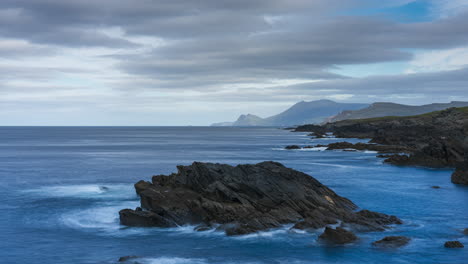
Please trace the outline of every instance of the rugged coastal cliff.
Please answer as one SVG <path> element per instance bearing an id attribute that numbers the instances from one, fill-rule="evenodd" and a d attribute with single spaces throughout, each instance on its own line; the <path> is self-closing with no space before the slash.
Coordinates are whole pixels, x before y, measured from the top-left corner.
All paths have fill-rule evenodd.
<path id="1" fill-rule="evenodd" d="M 317 229 L 332 224 L 340 224 L 345 227 L 358 230 L 371 231 L 384 230 L 389 224 L 402 224 L 397 217 L 364 210 L 355 213 L 357 206 L 349 200 L 339 195 L 309 175 L 285 167 L 277 162 L 264 162 L 253 165 L 242 165 L 234 166 L 219 164 L 195 162 L 188 166 L 177 166 L 178 172 L 168 176 L 162 175 L 153 176 L 152 182 L 141 181 L 135 184 L 136 190 L 141 199 L 141 207 L 135 210 L 125 209 L 120 211 L 120 220 L 123 225 L 134 226 L 147 226 L 170 227 L 181 225 L 197 225 L 196 230 L 216 229 L 225 231 L 227 235 L 240 235 L 277 227 L 287 224 L 293 224 L 295 229 Z"/>
<path id="2" fill-rule="evenodd" d="M 389 117 L 341 121 L 327 124 L 322 126 L 308 125 L 297 127 L 294 131 L 306 131 L 321 135 L 327 132 L 331 132 L 339 138 L 371 138 L 370 143 L 384 145 L 379 147 L 371 144 L 360 146 L 367 149 L 393 147 L 401 148 L 406 153 L 397 153 L 387 156 L 386 162 L 398 165 L 408 165 L 438 168 L 449 167 L 458 168 L 452 177 L 453 183 L 468 184 L 468 161 L 467 157 L 468 149 L 467 139 L 468 135 L 468 107 L 463 108 L 450 108 L 446 110 L 428 113 L 422 115 L 403 117 Z M 351 148 L 354 147 L 344 144 L 342 148 Z"/>

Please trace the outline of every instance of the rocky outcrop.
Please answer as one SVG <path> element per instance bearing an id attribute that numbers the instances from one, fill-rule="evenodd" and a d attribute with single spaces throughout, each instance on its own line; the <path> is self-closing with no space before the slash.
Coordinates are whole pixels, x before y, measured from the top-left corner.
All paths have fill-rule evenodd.
<path id="1" fill-rule="evenodd" d="M 451 179 L 451 181 L 456 184 L 468 185 L 468 170 L 462 170 L 458 169 L 452 174 Z"/>
<path id="2" fill-rule="evenodd" d="M 468 185 L 468 138 L 465 138 L 464 143 L 463 141 L 464 155 L 464 159 L 457 164 L 455 172 L 453 173 L 451 177 L 451 181 L 456 184 Z"/>
<path id="3" fill-rule="evenodd" d="M 120 211 L 120 221 L 123 225 L 134 226 L 149 226 L 168 227 L 187 224 L 214 227 L 219 230 L 223 230 L 229 235 L 235 235 L 246 234 L 262 230 L 279 227 L 285 224 L 295 224 L 295 228 L 307 229 L 312 228 L 320 228 L 339 221 L 354 227 L 361 227 L 367 230 L 382 230 L 391 224 L 398 224 L 402 222 L 396 217 L 365 210 L 355 213 L 356 205 L 349 200 L 340 196 L 309 175 L 285 167 L 277 162 L 264 162 L 253 165 L 242 165 L 234 166 L 219 164 L 195 162 L 188 166 L 178 166 L 178 172 L 168 176 L 162 175 L 153 176 L 152 182 L 141 181 L 135 184 L 135 188 L 141 199 L 141 210 L 124 209 Z"/>
<path id="4" fill-rule="evenodd" d="M 468 135 L 468 107 L 463 108 L 450 108 L 446 110 L 415 116 L 399 117 L 388 117 L 353 120 L 346 120 L 327 124 L 322 126 L 308 125 L 298 127 L 295 131 L 324 133 L 329 132 L 340 138 L 370 138 L 372 144 L 352 144 L 334 143 L 327 146 L 331 149 L 342 149 L 347 148 L 373 150 L 383 153 L 395 153 L 386 158 L 385 162 L 397 165 L 423 166 L 437 168 L 458 167 L 452 178 L 455 183 L 465 184 L 468 172 L 468 147 L 466 142 Z"/>
<path id="5" fill-rule="evenodd" d="M 468 235 L 468 228 L 465 228 L 463 231 L 464 236 L 465 235 Z"/>
<path id="6" fill-rule="evenodd" d="M 376 247 L 389 248 L 395 248 L 404 246 L 409 243 L 411 239 L 407 237 L 403 236 L 387 236 L 380 240 L 373 242 L 372 245 Z"/>
<path id="7" fill-rule="evenodd" d="M 449 248 L 464 248 L 464 246 L 461 242 L 457 241 L 447 241 L 446 243 L 445 241 L 444 247 Z"/>
<path id="8" fill-rule="evenodd" d="M 352 232 L 340 227 L 338 227 L 334 229 L 330 227 L 326 227 L 324 231 L 319 237 L 319 239 L 323 240 L 328 243 L 337 244 L 344 244 L 351 243 L 357 240 L 357 236 Z"/>

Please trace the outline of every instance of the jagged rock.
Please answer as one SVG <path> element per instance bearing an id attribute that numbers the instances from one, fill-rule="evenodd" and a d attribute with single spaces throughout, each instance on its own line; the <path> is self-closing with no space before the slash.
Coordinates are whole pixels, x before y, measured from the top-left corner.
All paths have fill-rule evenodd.
<path id="1" fill-rule="evenodd" d="M 290 145 L 288 146 L 287 146 L 284 148 L 290 150 L 295 149 L 301 149 L 301 147 L 297 145 Z"/>
<path id="2" fill-rule="evenodd" d="M 445 241 L 444 247 L 449 248 L 464 248 L 464 246 L 461 242 L 457 241 L 447 241 L 446 243 Z"/>
<path id="3" fill-rule="evenodd" d="M 338 144 L 330 146 L 331 148 L 342 149 L 349 148 L 358 149 L 364 147 L 369 150 L 374 150 L 381 152 L 400 154 L 404 153 L 408 155 L 393 155 L 387 158 L 385 162 L 397 165 L 422 166 L 435 168 L 450 167 L 460 167 L 451 179 L 464 185 L 467 181 L 466 172 L 468 172 L 468 107 L 462 108 L 451 108 L 444 110 L 416 116 L 398 117 L 388 117 L 353 120 L 346 120 L 333 123 L 328 123 L 322 126 L 308 125 L 298 126 L 295 131 L 308 132 L 322 131 L 331 132 L 339 138 L 371 138 L 371 143 L 379 144 L 363 146 L 357 144 L 349 145 Z M 382 147 L 379 151 L 378 146 L 394 146 L 394 149 Z"/>
<path id="4" fill-rule="evenodd" d="M 327 242 L 335 244 L 345 244 L 353 242 L 357 240 L 357 236 L 352 232 L 340 227 L 338 227 L 335 229 L 328 227 L 326 227 L 324 232 L 319 236 L 319 239 L 321 239 Z"/>
<path id="5" fill-rule="evenodd" d="M 120 220 L 123 225 L 134 226 L 150 226 L 167 227 L 190 224 L 197 225 L 218 225 L 217 230 L 223 230 L 229 235 L 247 234 L 261 230 L 280 227 L 285 224 L 296 224 L 297 228 L 305 229 L 312 228 L 321 228 L 338 221 L 347 222 L 357 226 L 363 226 L 371 230 L 383 230 L 388 224 L 397 224 L 401 221 L 393 216 L 367 211 L 353 212 L 356 207 L 350 200 L 340 196 L 309 175 L 285 167 L 277 162 L 264 162 L 253 165 L 239 165 L 234 167 L 229 165 L 195 162 L 189 166 L 178 166 L 178 172 L 168 176 L 162 175 L 153 176 L 152 183 L 141 181 L 135 184 L 135 188 L 141 199 L 141 211 L 126 209 L 120 211 Z"/>
<path id="6" fill-rule="evenodd" d="M 401 247 L 409 243 L 411 239 L 407 237 L 403 236 L 387 236 L 380 240 L 373 242 L 372 245 L 377 247 L 381 247 L 392 248 Z"/>
<path id="7" fill-rule="evenodd" d="M 149 227 L 153 226 L 166 227 L 173 227 L 178 226 L 174 222 L 167 218 L 161 216 L 151 211 L 143 211 L 137 208 L 137 210 L 126 209 L 119 211 L 120 220 L 121 224 L 129 226 Z"/>

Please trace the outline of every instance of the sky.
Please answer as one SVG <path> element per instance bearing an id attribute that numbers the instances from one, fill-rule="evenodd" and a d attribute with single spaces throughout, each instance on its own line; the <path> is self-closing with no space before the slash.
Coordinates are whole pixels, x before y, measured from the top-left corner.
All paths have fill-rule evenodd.
<path id="1" fill-rule="evenodd" d="M 327 99 L 343 102 L 392 102 L 415 105 L 439 102 L 468 101 L 468 0 L 458 0 L 244 0 L 0 0 L 0 125 L 208 125 L 215 122 L 235 120 L 240 114 L 252 113 L 264 117 L 281 112 L 296 102 Z"/>

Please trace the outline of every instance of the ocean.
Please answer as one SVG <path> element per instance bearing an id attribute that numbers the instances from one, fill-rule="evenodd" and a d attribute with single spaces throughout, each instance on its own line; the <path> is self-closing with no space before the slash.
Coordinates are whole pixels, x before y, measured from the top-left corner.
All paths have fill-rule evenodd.
<path id="1" fill-rule="evenodd" d="M 294 144 L 303 145 L 324 144 L 344 140 L 335 138 L 311 139 L 304 133 L 296 133 L 274 128 L 188 127 L 0 127 L 0 252 L 0 263 L 116 263 L 119 257 L 129 255 L 141 256 L 140 263 L 170 264 L 239 263 L 325 263 L 468 263 L 468 249 L 447 249 L 442 246 L 446 240 L 459 240 L 468 246 L 468 237 L 463 235 L 461 230 L 468 227 L 468 187 L 454 185 L 449 181 L 452 171 L 387 165 L 372 152 L 321 151 L 321 149 L 295 150 L 284 150 L 284 146 Z M 140 204 L 132 185 L 139 180 L 150 180 L 152 175 L 176 172 L 176 165 L 200 161 L 232 164 L 255 163 L 266 160 L 273 160 L 311 175 L 341 195 L 350 199 L 361 208 L 395 215 L 403 220 L 404 224 L 383 232 L 357 233 L 360 239 L 356 243 L 344 246 L 326 246 L 316 239 L 322 230 L 312 233 L 290 231 L 288 227 L 237 237 L 228 237 L 217 231 L 195 232 L 188 226 L 167 229 L 157 228 L 130 228 L 119 225 L 118 210 L 125 208 L 134 208 Z M 412 238 L 410 244 L 400 249 L 384 250 L 373 248 L 370 243 L 389 235 L 404 235 Z M 441 189 L 432 189 L 437 184 Z M 366 140 L 346 140 L 353 142 Z"/>

